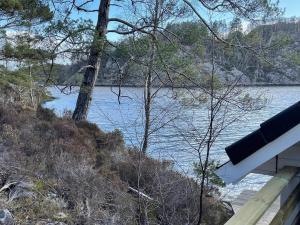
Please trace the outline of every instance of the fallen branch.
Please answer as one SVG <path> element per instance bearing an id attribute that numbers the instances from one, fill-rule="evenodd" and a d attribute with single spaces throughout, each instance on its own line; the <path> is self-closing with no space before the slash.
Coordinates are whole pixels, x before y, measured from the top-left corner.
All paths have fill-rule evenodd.
<path id="1" fill-rule="evenodd" d="M 139 195 L 139 196 L 147 199 L 153 201 L 154 199 L 147 195 L 141 192 L 140 191 L 133 188 L 129 186 L 128 188 L 130 192 L 131 191 L 136 194 Z"/>

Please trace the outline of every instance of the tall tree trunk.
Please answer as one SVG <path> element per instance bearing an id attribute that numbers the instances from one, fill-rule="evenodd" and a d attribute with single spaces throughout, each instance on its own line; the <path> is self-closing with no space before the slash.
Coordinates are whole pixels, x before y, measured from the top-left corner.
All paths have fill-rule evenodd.
<path id="1" fill-rule="evenodd" d="M 145 77 L 144 97 L 144 104 L 145 122 L 144 133 L 142 151 L 145 155 L 146 154 L 148 146 L 149 139 L 150 125 L 150 115 L 152 99 L 151 98 L 152 79 L 153 61 L 154 63 L 155 51 L 154 40 L 152 40 L 151 46 L 151 50 L 149 64 L 147 70 L 148 68 L 146 79 Z"/>
<path id="2" fill-rule="evenodd" d="M 84 120 L 86 119 L 90 103 L 92 98 L 92 94 L 98 74 L 100 70 L 101 62 L 101 58 L 104 46 L 104 42 L 106 37 L 107 27 L 109 19 L 108 18 L 109 14 L 110 0 L 101 0 L 99 7 L 98 17 L 97 24 L 95 30 L 95 34 L 93 42 L 91 46 L 90 52 L 88 60 L 88 65 L 86 69 L 80 89 L 75 109 L 72 118 L 76 121 Z"/>
<path id="3" fill-rule="evenodd" d="M 34 109 L 35 107 L 34 99 L 33 86 L 32 70 L 32 61 L 33 60 L 29 59 L 28 65 L 30 84 L 30 94 L 31 104 Z M 31 30 L 31 26 L 29 26 L 28 29 L 28 34 L 30 38 Z M 29 37 L 28 46 L 29 44 L 29 50 L 31 47 L 31 42 Z"/>
<path id="4" fill-rule="evenodd" d="M 205 158 L 204 165 L 202 165 L 202 172 L 200 192 L 199 211 L 199 215 L 197 225 L 201 225 L 202 224 L 203 216 L 204 212 L 203 211 L 203 207 L 205 186 L 205 180 L 207 176 L 208 178 L 208 169 L 210 153 L 214 137 L 213 131 L 214 129 L 214 121 L 215 123 L 214 117 L 215 113 L 214 98 L 215 87 L 214 83 L 215 65 L 215 58 L 214 60 L 215 54 L 214 56 L 215 46 L 214 38 L 212 35 L 212 48 L 211 63 L 212 67 L 210 81 L 210 102 L 209 119 L 208 134 L 208 138 L 206 142 L 206 154 Z M 199 157 L 201 160 L 201 155 Z"/>
<path id="5" fill-rule="evenodd" d="M 152 86 L 152 76 L 154 63 L 155 59 L 156 49 L 156 35 L 159 22 L 159 20 L 160 8 L 162 4 L 161 0 L 156 0 L 155 3 L 154 15 L 153 20 L 153 29 L 151 39 L 150 54 L 148 66 L 147 70 L 147 74 L 145 79 L 144 98 L 144 102 L 145 124 L 143 140 L 142 151 L 145 155 L 146 154 L 148 146 L 149 140 L 149 136 L 151 123 L 150 118 L 151 120 L 151 113 L 150 115 L 151 110 L 152 98 L 151 90 Z"/>
<path id="6" fill-rule="evenodd" d="M 150 64 L 148 67 L 147 76 L 145 80 L 144 97 L 144 101 L 145 119 L 145 124 L 143 142 L 142 151 L 145 155 L 146 154 L 148 146 L 149 139 L 150 125 L 150 120 L 151 102 L 151 98 L 152 74 L 152 70 L 153 64 L 150 60 Z M 153 58 L 153 54 L 154 50 L 152 48 L 151 53 Z"/>
<path id="7" fill-rule="evenodd" d="M 29 62 L 29 69 L 28 67 L 29 71 L 30 87 L 30 96 L 32 107 L 35 108 L 36 106 L 34 102 L 34 99 L 33 86 L 32 70 L 32 66 Z"/>

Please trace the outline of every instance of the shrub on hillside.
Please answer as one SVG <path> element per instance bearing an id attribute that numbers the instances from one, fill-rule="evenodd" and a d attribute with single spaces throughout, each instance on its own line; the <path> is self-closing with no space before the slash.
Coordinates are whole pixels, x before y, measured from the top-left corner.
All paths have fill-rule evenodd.
<path id="1" fill-rule="evenodd" d="M 67 216 L 62 221 L 68 224 L 93 225 L 136 225 L 141 217 L 146 218 L 150 224 L 173 225 L 194 224 L 198 213 L 199 186 L 194 180 L 174 171 L 171 162 L 162 162 L 150 158 L 133 149 L 126 150 L 121 132 L 117 130 L 109 133 L 104 133 L 94 124 L 86 122 L 75 122 L 67 118 L 57 118 L 52 111 L 40 108 L 35 112 L 10 105 L 5 107 L 0 105 L 0 147 L 1 153 L 0 164 L 7 166 L 7 170 L 18 175 L 29 177 L 37 184 L 35 190 L 36 200 L 22 201 L 4 205 L 13 212 L 19 224 L 34 224 L 39 220 L 54 220 L 59 221 L 56 214 L 61 212 Z M 205 210 L 204 220 L 212 225 L 221 225 L 230 215 L 219 200 L 214 197 L 205 197 L 204 206 Z M 63 202 L 59 208 L 51 206 L 53 202 Z M 221 212 L 217 220 L 214 216 L 217 211 Z M 139 191 L 149 197 L 138 195 Z M 52 203 L 47 203 L 50 197 Z"/>

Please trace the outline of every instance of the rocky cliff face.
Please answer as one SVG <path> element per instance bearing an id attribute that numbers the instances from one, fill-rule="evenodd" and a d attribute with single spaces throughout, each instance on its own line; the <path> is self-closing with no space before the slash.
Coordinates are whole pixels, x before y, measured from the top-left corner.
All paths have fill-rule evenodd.
<path id="1" fill-rule="evenodd" d="M 215 73 L 219 80 L 226 83 L 238 80 L 240 84 L 246 85 L 281 84 L 300 84 L 300 20 L 287 19 L 277 22 L 256 26 L 250 32 L 244 33 L 240 31 L 234 31 L 223 37 L 228 42 L 242 46 L 251 46 L 252 50 L 244 48 L 233 47 L 229 47 L 217 41 L 214 46 L 215 64 Z M 185 37 L 184 40 L 179 40 L 180 46 L 174 46 L 160 36 L 159 40 L 160 50 L 159 54 L 163 56 L 165 62 L 155 62 L 155 77 L 153 84 L 157 86 L 163 85 L 166 86 L 194 86 L 192 80 L 196 83 L 200 83 L 206 80 L 206 76 L 210 74 L 212 69 L 211 56 L 213 47 L 208 32 L 202 31 L 198 34 L 196 29 L 200 26 L 203 31 L 203 25 L 194 23 L 173 24 L 173 32 L 179 32 L 181 36 Z M 120 49 L 108 49 L 108 54 L 102 60 L 102 65 L 101 72 L 97 81 L 97 85 L 118 85 L 143 86 L 146 72 L 147 56 L 147 49 L 143 49 L 132 50 L 134 45 L 125 39 L 119 43 Z M 79 84 L 83 71 L 82 69 L 87 62 L 80 61 L 69 66 L 65 66 L 61 71 L 59 83 L 64 82 L 68 84 Z M 185 38 L 192 32 L 197 33 L 191 38 Z M 166 64 L 169 69 L 168 74 L 166 72 Z M 190 78 L 183 78 L 182 74 Z M 143 39 L 137 41 L 143 42 Z"/>
<path id="2" fill-rule="evenodd" d="M 247 69 L 239 67 L 238 69 L 246 75 L 249 78 L 250 84 L 300 84 L 300 20 L 290 20 L 268 25 L 263 25 L 256 28 L 247 35 L 251 35 L 252 32 L 257 32 L 264 44 L 270 48 L 266 51 L 265 58 L 261 58 L 260 63 L 254 63 L 254 69 L 249 71 Z M 251 66 L 251 63 L 246 66 Z"/>
<path id="3" fill-rule="evenodd" d="M 220 45 L 216 44 L 215 57 L 215 72 L 221 81 L 227 83 L 238 79 L 240 84 L 248 85 L 279 84 L 300 84 L 300 24 L 299 20 L 288 20 L 266 25 L 261 25 L 254 28 L 247 34 L 231 34 L 239 37 L 227 37 L 228 41 L 240 43 L 245 45 L 254 46 L 254 51 L 248 51 L 244 49 L 234 48 L 229 50 Z M 116 85 L 120 83 L 130 85 L 143 85 L 143 69 L 137 65 L 132 65 L 128 66 L 125 75 L 120 74 L 111 60 L 105 60 L 106 66 L 98 81 L 98 85 Z M 189 59 L 192 63 L 193 73 L 192 78 L 198 80 L 203 80 L 207 74 L 211 73 L 212 66 L 210 57 L 211 53 L 211 48 L 209 40 L 206 47 L 206 52 L 202 57 L 196 56 Z M 259 54 L 255 54 L 255 47 L 259 48 L 260 45 L 264 46 L 265 50 Z M 196 46 L 185 46 L 185 51 L 192 52 Z M 185 53 L 179 50 L 175 53 L 182 58 L 186 57 Z"/>

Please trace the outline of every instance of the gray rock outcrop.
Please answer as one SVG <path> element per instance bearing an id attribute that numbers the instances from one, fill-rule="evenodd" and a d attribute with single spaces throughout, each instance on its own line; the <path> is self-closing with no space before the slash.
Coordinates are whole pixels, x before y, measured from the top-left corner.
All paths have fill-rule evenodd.
<path id="1" fill-rule="evenodd" d="M 3 209 L 1 210 L 0 211 L 0 225 L 14 225 L 14 220 L 12 215 L 7 209 Z"/>

